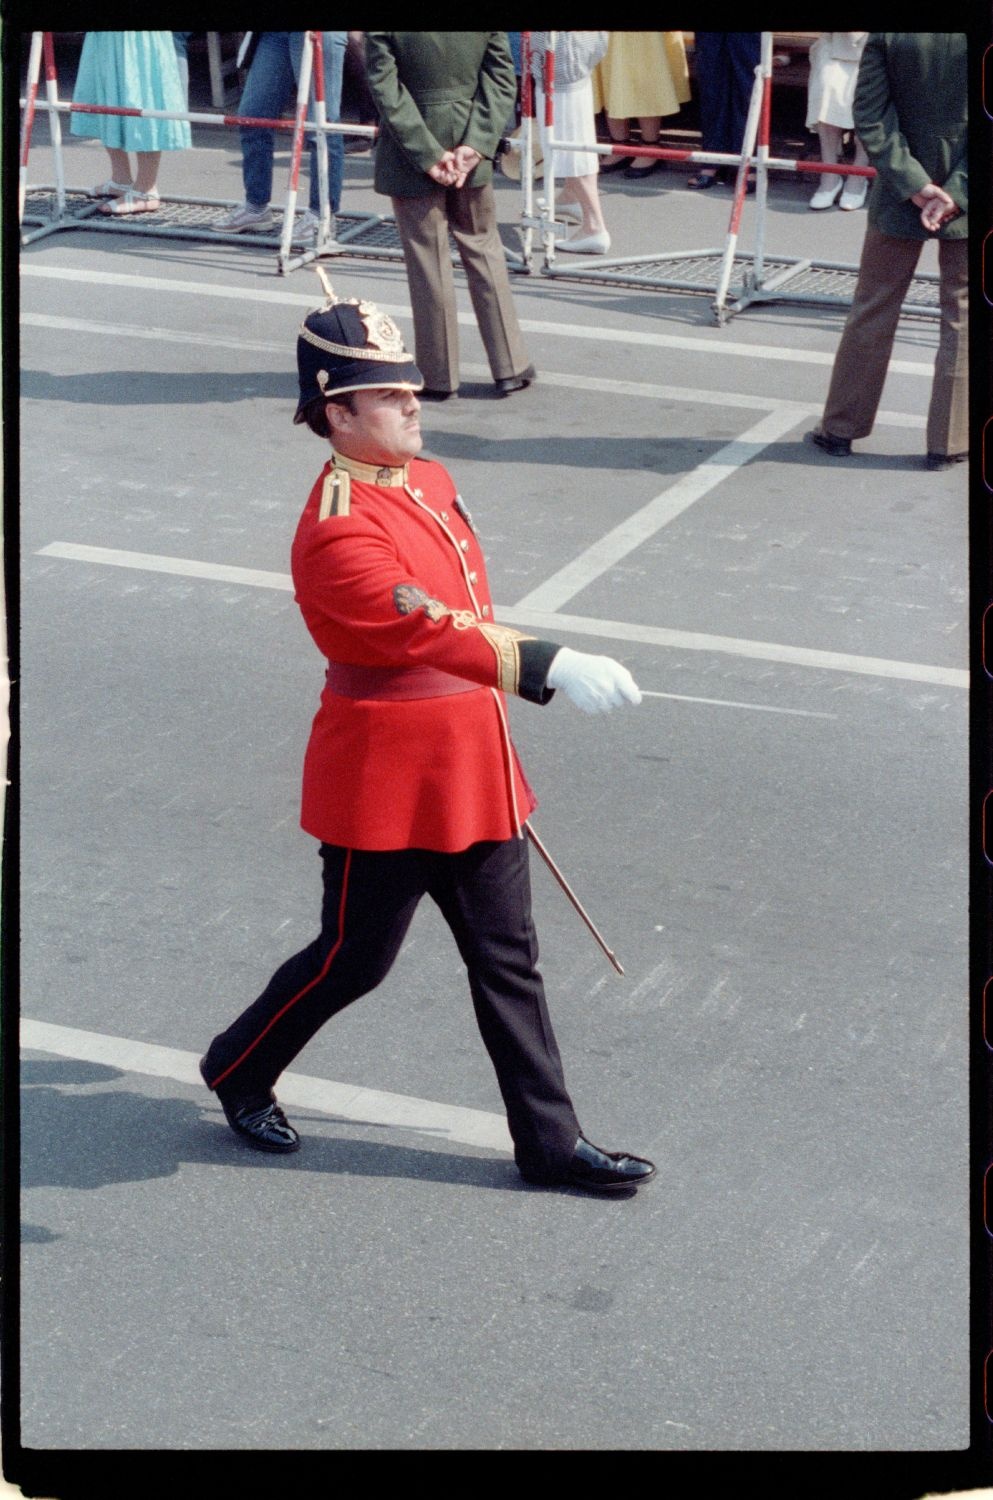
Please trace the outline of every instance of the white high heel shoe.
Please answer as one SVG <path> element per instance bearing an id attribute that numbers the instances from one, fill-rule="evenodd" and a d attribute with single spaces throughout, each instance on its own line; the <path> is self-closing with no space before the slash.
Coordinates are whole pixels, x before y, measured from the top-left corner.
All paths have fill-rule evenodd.
<path id="1" fill-rule="evenodd" d="M 555 207 L 554 217 L 558 220 L 577 224 L 582 222 L 582 211 L 578 204 L 568 203 L 558 203 Z"/>
<path id="2" fill-rule="evenodd" d="M 838 176 L 835 181 L 835 186 L 826 188 L 819 188 L 813 195 L 809 201 L 808 207 L 812 210 L 824 210 L 830 208 L 841 193 L 844 186 L 844 179 Z"/>
<path id="3" fill-rule="evenodd" d="M 838 205 L 841 210 L 854 210 L 861 209 L 865 203 L 868 187 L 868 182 L 866 178 L 852 178 L 847 179 L 843 188 Z"/>
<path id="4" fill-rule="evenodd" d="M 575 236 L 566 239 L 559 244 L 558 249 L 566 252 L 592 254 L 605 254 L 610 247 L 611 239 L 608 231 L 604 230 L 593 234 Z"/>

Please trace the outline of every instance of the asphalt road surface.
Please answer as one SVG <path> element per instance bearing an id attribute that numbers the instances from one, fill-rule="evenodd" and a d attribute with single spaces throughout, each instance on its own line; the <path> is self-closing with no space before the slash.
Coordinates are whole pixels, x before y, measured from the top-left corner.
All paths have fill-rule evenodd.
<path id="1" fill-rule="evenodd" d="M 297 826 L 301 759 L 323 674 L 290 592 L 288 543 L 325 449 L 293 423 L 296 326 L 322 294 L 310 269 L 278 277 L 272 253 L 250 247 L 79 229 L 26 245 L 21 260 L 22 828 L 22 1433 L 36 1450 L 947 1450 L 968 1444 L 966 473 L 922 468 L 936 323 L 903 319 L 876 429 L 846 462 L 803 444 L 821 409 L 843 313 L 778 302 L 715 326 L 706 297 L 515 275 L 516 302 L 540 379 L 528 392 L 495 401 L 461 276 L 462 396 L 423 412 L 427 453 L 450 467 L 481 531 L 500 619 L 626 662 L 646 694 L 642 706 L 597 721 L 555 702 L 511 705 L 515 739 L 541 804 L 534 823 L 627 970 L 615 976 L 543 868 L 532 869 L 542 965 L 570 1087 L 592 1140 L 655 1158 L 658 1182 L 625 1202 L 525 1187 L 515 1172 L 493 1078 L 448 929 L 426 905 L 389 980 L 319 1034 L 279 1089 L 305 1147 L 283 1161 L 243 1149 L 195 1072 L 206 1042 L 316 930 L 320 890 L 316 845 Z M 694 194 L 673 169 L 637 185 L 615 174 L 604 191 L 615 254 L 723 244 L 730 194 Z M 855 263 L 866 215 L 808 212 L 810 184 L 777 178 L 769 207 L 769 248 Z M 197 150 L 163 159 L 162 191 L 240 198 L 237 141 L 201 130 Z M 375 300 L 412 336 L 403 265 L 349 255 L 327 263 L 336 291 Z M 378 212 L 368 157 L 347 157 L 345 208 Z M 70 185 L 105 176 L 101 147 L 73 140 L 66 149 Z M 501 219 L 516 220 L 517 188 L 499 182 Z M 31 174 L 52 170 L 42 130 Z"/>

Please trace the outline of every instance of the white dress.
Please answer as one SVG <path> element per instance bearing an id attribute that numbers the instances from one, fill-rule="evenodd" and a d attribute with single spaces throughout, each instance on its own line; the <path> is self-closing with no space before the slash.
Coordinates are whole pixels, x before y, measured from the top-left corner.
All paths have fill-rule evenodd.
<path id="1" fill-rule="evenodd" d="M 808 84 L 806 126 L 812 131 L 819 122 L 845 129 L 853 129 L 852 108 L 860 59 L 868 33 L 864 32 L 822 32 L 810 47 L 810 72 Z"/>
<path id="2" fill-rule="evenodd" d="M 571 83 L 555 85 L 553 98 L 554 120 L 553 134 L 556 139 L 571 142 L 597 144 L 593 103 L 593 87 L 590 75 Z M 599 168 L 598 153 L 555 150 L 552 171 L 555 179 L 560 182 L 566 178 L 595 176 Z M 535 105 L 543 154 L 547 164 L 548 153 L 544 95 L 539 85 L 536 89 Z"/>

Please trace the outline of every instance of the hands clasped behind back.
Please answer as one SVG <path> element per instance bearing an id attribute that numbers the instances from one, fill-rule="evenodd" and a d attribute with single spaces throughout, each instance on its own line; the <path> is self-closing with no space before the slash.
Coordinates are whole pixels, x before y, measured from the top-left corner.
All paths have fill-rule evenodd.
<path id="1" fill-rule="evenodd" d="M 428 171 L 428 175 L 441 186 L 461 188 L 471 173 L 482 159 L 480 153 L 473 148 L 466 145 L 460 145 L 452 150 L 444 152 L 442 156 Z"/>
<path id="2" fill-rule="evenodd" d="M 547 678 L 547 687 L 561 688 L 572 703 L 587 713 L 606 713 L 626 703 L 639 704 L 642 700 L 642 695 L 630 672 L 621 664 L 609 657 L 578 652 L 563 646 L 553 659 Z"/>

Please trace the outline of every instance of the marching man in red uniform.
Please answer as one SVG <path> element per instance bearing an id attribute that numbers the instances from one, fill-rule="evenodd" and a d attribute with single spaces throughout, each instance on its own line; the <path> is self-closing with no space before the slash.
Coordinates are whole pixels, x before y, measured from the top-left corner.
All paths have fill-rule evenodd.
<path id="1" fill-rule="evenodd" d="M 584 1138 L 569 1097 L 536 962 L 524 825 L 536 804 L 510 737 L 504 693 L 547 704 L 557 687 L 589 713 L 641 701 L 634 679 L 620 663 L 533 638 L 495 623 L 483 557 L 468 511 L 444 467 L 418 457 L 422 444 L 416 391 L 424 384 L 395 323 L 370 302 L 337 299 L 326 283 L 327 301 L 303 321 L 297 342 L 300 400 L 296 417 L 333 446 L 302 513 L 291 554 L 296 597 L 311 635 L 327 662 L 326 681 L 305 756 L 301 823 L 321 844 L 324 886 L 321 935 L 280 967 L 258 999 L 210 1043 L 199 1069 L 233 1129 L 246 1144 L 270 1152 L 294 1152 L 301 1142 L 272 1092 L 278 1077 L 327 1019 L 379 984 L 391 968 L 421 896 L 430 895 L 449 925 L 467 970 L 478 1026 L 498 1077 L 519 1170 L 527 1182 L 608 1191 L 630 1189 L 655 1177 L 654 1164 L 629 1154 L 603 1151 Z"/>

